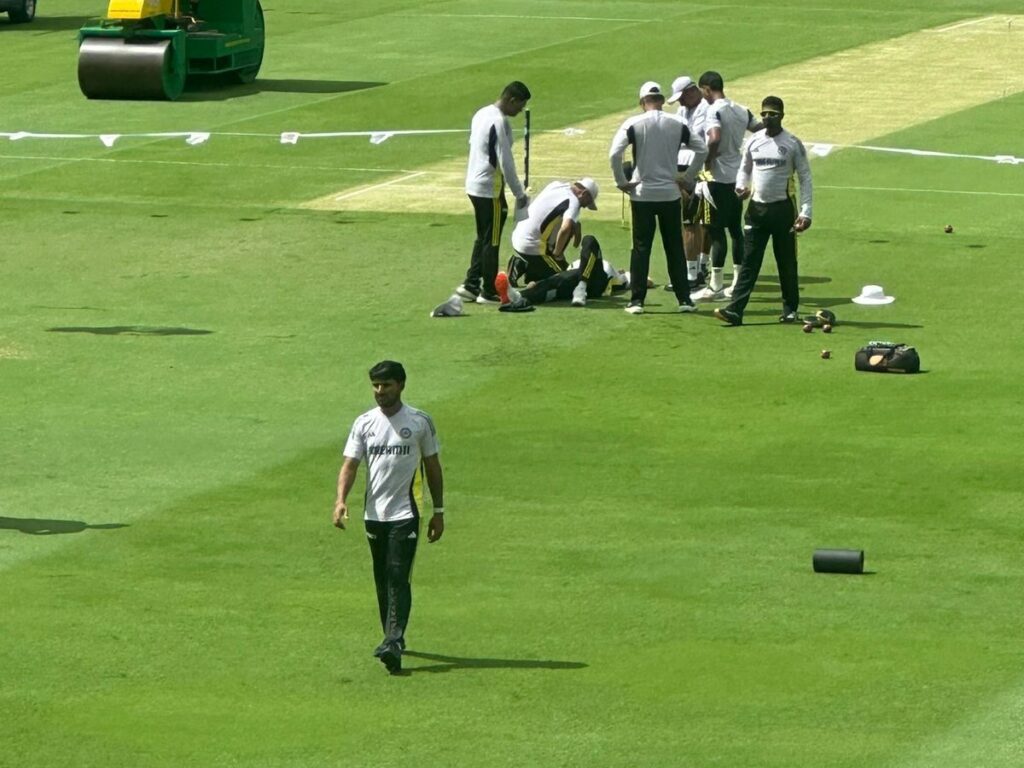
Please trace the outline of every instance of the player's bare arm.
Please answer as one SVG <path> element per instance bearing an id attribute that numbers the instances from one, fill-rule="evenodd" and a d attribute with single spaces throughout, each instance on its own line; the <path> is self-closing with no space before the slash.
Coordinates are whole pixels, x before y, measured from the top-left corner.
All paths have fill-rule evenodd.
<path id="1" fill-rule="evenodd" d="M 333 522 L 334 526 L 344 530 L 348 521 L 349 515 L 347 504 L 347 497 L 354 483 L 360 460 L 345 456 L 339 475 L 336 501 L 333 514 Z"/>
<path id="2" fill-rule="evenodd" d="M 444 506 L 443 493 L 443 473 L 438 454 L 422 458 L 428 487 L 431 494 L 434 512 L 428 524 L 428 542 L 432 543 L 440 539 L 444 531 L 444 517 L 443 510 Z"/>

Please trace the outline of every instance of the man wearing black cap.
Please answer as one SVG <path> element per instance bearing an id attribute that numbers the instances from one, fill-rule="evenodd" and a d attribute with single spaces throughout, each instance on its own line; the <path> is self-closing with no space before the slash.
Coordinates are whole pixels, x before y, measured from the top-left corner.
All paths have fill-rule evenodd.
<path id="1" fill-rule="evenodd" d="M 630 195 L 633 226 L 631 261 L 631 298 L 625 312 L 643 314 L 654 232 L 660 229 L 669 275 L 678 303 L 678 311 L 686 313 L 697 310 L 690 298 L 682 239 L 681 183 L 684 189 L 692 189 L 695 176 L 706 154 L 706 146 L 702 138 L 693 133 L 678 117 L 664 113 L 665 96 L 657 82 L 649 81 L 640 86 L 639 99 L 642 113 L 626 120 L 613 137 L 609 154 L 612 172 L 617 187 Z M 679 149 L 686 146 L 695 152 L 693 164 L 678 179 L 677 170 Z M 634 161 L 632 178 L 627 178 L 622 164 L 627 147 L 632 147 Z"/>
<path id="2" fill-rule="evenodd" d="M 767 244 L 771 239 L 778 272 L 783 304 L 780 322 L 788 323 L 796 321 L 799 298 L 796 235 L 810 228 L 812 212 L 812 178 L 806 150 L 798 138 L 782 128 L 784 105 L 781 98 L 769 96 L 763 100 L 760 114 L 765 128 L 752 137 L 745 150 L 734 193 L 741 199 L 752 197 L 745 214 L 743 261 L 731 301 L 727 306 L 715 310 L 714 315 L 730 325 L 741 325 L 744 311 L 759 274 Z M 795 172 L 798 179 L 800 202 L 798 208 L 792 192 L 792 178 Z"/>
<path id="3" fill-rule="evenodd" d="M 401 363 L 385 360 L 374 366 L 368 373 L 378 407 L 359 415 L 354 423 L 344 449 L 344 461 L 339 474 L 333 524 L 343 530 L 348 520 L 347 498 L 353 486 L 360 463 L 365 457 L 368 467 L 364 507 L 364 524 L 371 552 L 380 618 L 384 638 L 374 653 L 392 674 L 401 674 L 401 654 L 405 648 L 405 632 L 412 605 L 410 578 L 420 530 L 420 512 L 423 508 L 423 480 L 425 476 L 432 498 L 433 514 L 428 523 L 428 542 L 438 541 L 444 532 L 443 481 L 436 430 L 429 414 L 401 403 L 401 394 L 405 387 L 406 373 Z"/>

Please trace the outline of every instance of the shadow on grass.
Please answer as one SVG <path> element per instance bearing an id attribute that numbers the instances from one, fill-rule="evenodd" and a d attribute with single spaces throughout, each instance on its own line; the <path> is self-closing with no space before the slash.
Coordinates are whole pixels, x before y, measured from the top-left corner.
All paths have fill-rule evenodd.
<path id="1" fill-rule="evenodd" d="M 4 21 L 0 21 L 0 30 L 6 29 L 13 30 L 20 29 L 27 33 L 36 32 L 76 31 L 83 26 L 90 22 L 95 21 L 95 17 L 69 16 L 56 16 L 50 17 L 38 14 L 32 22 L 15 24 L 7 22 L 5 13 L 0 12 L 0 16 L 4 16 Z"/>
<path id="2" fill-rule="evenodd" d="M 842 329 L 922 329 L 923 325 L 907 323 L 898 323 L 875 321 L 851 321 L 845 320 L 840 317 L 832 334 L 841 333 Z M 777 326 L 791 328 L 802 332 L 803 328 L 802 322 L 784 324 L 779 322 L 777 312 L 768 312 L 757 310 L 747 312 L 743 317 L 743 326 Z M 820 329 L 815 329 L 815 333 L 820 332 Z M 807 302 L 812 306 L 818 305 Z"/>
<path id="3" fill-rule="evenodd" d="M 116 523 L 91 525 L 82 521 L 72 520 L 28 519 L 0 517 L 0 530 L 17 530 L 23 533 L 34 535 L 49 535 L 77 533 L 87 530 L 109 530 L 127 527 L 129 525 Z"/>
<path id="4" fill-rule="evenodd" d="M 295 93 L 306 94 L 338 94 L 376 88 L 389 84 L 384 82 L 304 79 L 258 79 L 251 83 L 240 84 L 233 74 L 191 77 L 179 101 L 216 101 L 251 96 L 263 92 Z"/>
<path id="5" fill-rule="evenodd" d="M 88 333 L 96 335 L 136 335 L 159 336 L 186 335 L 205 335 L 214 333 L 209 330 L 178 327 L 119 326 L 102 326 L 98 327 L 76 326 L 74 327 L 55 327 L 47 329 L 47 332 L 70 333 Z"/>
<path id="6" fill-rule="evenodd" d="M 437 664 L 407 668 L 403 670 L 408 674 L 425 672 L 432 673 L 442 673 L 460 669 L 526 669 L 571 670 L 587 668 L 587 664 L 580 662 L 564 661 L 458 657 L 417 651 L 405 651 L 403 656 L 438 662 Z"/>

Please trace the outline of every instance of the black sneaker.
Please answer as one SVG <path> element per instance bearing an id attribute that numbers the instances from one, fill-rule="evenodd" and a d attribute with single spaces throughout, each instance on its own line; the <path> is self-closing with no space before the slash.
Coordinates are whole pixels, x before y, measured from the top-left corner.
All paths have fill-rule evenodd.
<path id="1" fill-rule="evenodd" d="M 535 308 L 527 299 L 520 297 L 517 299 L 501 305 L 498 308 L 500 312 L 531 312 L 535 310 Z"/>
<path id="2" fill-rule="evenodd" d="M 794 311 L 789 311 L 791 312 L 786 312 L 779 316 L 779 322 L 781 323 L 788 324 L 796 322 L 798 319 L 798 314 Z"/>
<path id="3" fill-rule="evenodd" d="M 379 656 L 380 660 L 385 666 L 391 675 L 400 675 L 402 671 L 401 655 L 401 651 L 395 647 L 388 647 L 381 652 Z"/>
<path id="4" fill-rule="evenodd" d="M 713 313 L 715 317 L 732 326 L 738 326 L 742 325 L 742 317 L 736 312 L 727 308 L 720 307 L 715 309 Z"/>
<path id="5" fill-rule="evenodd" d="M 700 271 L 695 279 L 689 282 L 691 292 L 694 292 L 707 285 L 706 272 Z"/>

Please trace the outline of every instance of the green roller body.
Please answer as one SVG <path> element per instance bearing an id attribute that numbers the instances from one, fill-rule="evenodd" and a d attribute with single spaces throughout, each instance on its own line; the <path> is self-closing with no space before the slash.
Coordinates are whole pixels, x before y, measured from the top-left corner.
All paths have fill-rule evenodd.
<path id="1" fill-rule="evenodd" d="M 239 82 L 252 82 L 256 77 L 262 63 L 265 44 L 264 17 L 259 0 L 205 0 L 201 5 L 203 17 L 191 15 L 175 18 L 164 15 L 149 17 L 142 21 L 103 20 L 80 29 L 78 74 L 81 90 L 89 98 L 118 99 L 175 99 L 180 96 L 190 76 L 233 74 Z M 192 10 L 192 3 L 182 2 L 182 13 Z"/>

